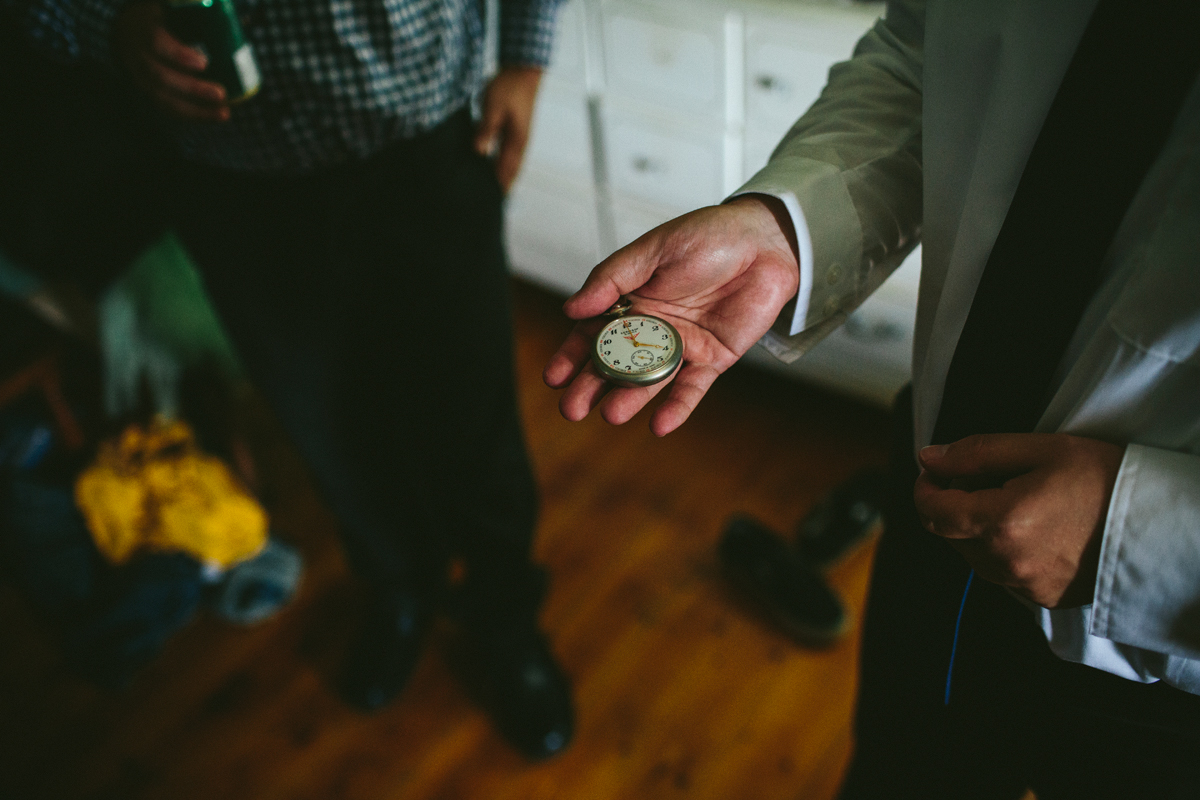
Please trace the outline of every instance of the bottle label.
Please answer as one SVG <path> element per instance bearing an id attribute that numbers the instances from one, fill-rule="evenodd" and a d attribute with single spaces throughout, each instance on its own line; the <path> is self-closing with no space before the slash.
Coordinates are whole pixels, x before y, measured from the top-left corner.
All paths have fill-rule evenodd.
<path id="1" fill-rule="evenodd" d="M 251 47 L 248 43 L 243 43 L 233 54 L 233 61 L 246 96 L 252 94 L 260 88 L 261 78 Z"/>

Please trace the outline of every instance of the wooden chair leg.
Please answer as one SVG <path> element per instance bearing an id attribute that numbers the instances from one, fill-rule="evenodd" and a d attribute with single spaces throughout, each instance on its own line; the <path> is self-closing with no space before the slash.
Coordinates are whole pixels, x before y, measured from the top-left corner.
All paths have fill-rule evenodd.
<path id="1" fill-rule="evenodd" d="M 65 447 L 69 450 L 76 450 L 82 447 L 85 441 L 83 433 L 61 390 L 61 382 L 58 366 L 58 353 L 52 352 L 40 358 L 0 383 L 0 408 L 31 390 L 37 388 L 49 407 Z"/>

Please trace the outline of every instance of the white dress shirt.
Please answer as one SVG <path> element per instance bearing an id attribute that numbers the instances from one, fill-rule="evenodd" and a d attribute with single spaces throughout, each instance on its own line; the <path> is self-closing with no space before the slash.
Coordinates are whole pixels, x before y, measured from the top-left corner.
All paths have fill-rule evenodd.
<path id="1" fill-rule="evenodd" d="M 951 359 L 981 276 L 1026 161 L 1097 0 L 963 0 L 897 4 L 860 42 L 852 59 L 833 68 L 826 91 L 777 148 L 769 164 L 738 192 L 774 194 L 787 204 L 801 244 L 801 288 L 795 305 L 761 343 L 786 361 L 798 357 L 845 318 L 890 273 L 919 239 L 924 247 L 913 357 L 915 448 L 930 441 Z M 1059 367 L 1054 395 L 1036 430 L 1064 432 L 1128 445 L 1107 513 L 1093 603 L 1078 609 L 1033 610 L 1057 656 L 1142 682 L 1162 681 L 1200 695 L 1200 146 L 1200 80 L 1186 98 L 1171 135 L 1136 195 L 1101 266 L 1108 276 L 1084 315 Z"/>

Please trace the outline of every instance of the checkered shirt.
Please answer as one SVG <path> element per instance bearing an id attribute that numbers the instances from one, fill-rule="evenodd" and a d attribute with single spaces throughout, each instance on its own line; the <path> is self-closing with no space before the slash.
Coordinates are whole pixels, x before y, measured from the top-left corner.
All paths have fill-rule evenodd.
<path id="1" fill-rule="evenodd" d="M 298 173 L 371 155 L 389 144 L 431 129 L 469 102 L 482 89 L 485 66 L 483 0 L 234 0 L 263 78 L 258 95 L 234 107 L 229 123 L 174 123 L 184 155 L 192 160 L 239 171 Z M 122 0 L 35 0 L 27 5 L 27 28 L 34 39 L 68 57 L 112 63 L 108 44 Z M 500 65 L 546 66 L 549 62 L 557 0 L 500 0 Z"/>

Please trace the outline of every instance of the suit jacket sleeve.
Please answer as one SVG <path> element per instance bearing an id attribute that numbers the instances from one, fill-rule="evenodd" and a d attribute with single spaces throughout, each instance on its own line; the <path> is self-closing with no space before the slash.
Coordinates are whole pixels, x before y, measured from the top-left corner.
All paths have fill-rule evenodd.
<path id="1" fill-rule="evenodd" d="M 801 280 L 797 301 L 788 307 L 761 343 L 781 360 L 792 361 L 835 328 L 898 266 L 919 240 L 922 203 L 921 143 L 923 2 L 891 2 L 886 15 L 858 42 L 851 60 L 833 66 L 821 96 L 796 123 L 775 150 L 768 164 L 735 194 L 760 193 L 779 197 L 788 207 L 800 242 Z"/>

